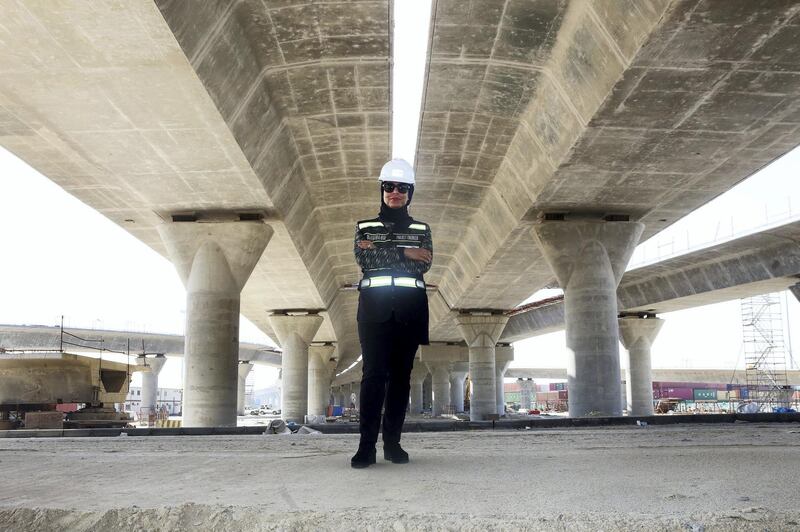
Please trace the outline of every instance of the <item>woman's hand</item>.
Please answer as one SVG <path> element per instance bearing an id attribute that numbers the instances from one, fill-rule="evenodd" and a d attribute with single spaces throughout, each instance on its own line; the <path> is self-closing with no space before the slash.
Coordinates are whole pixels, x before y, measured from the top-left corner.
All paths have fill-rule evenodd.
<path id="1" fill-rule="evenodd" d="M 367 240 L 359 240 L 358 243 L 358 247 L 361 249 L 365 250 L 370 249 L 374 249 L 375 247 L 374 245 L 371 241 Z"/>
<path id="2" fill-rule="evenodd" d="M 404 253 L 405 257 L 411 260 L 420 261 L 430 263 L 432 259 L 432 254 L 430 250 L 422 248 L 404 248 Z"/>

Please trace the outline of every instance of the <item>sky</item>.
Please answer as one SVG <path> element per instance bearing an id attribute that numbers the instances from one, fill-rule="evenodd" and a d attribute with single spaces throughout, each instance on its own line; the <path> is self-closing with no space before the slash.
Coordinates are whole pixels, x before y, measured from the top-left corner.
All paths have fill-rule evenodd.
<path id="1" fill-rule="evenodd" d="M 171 263 L 110 221 L 75 198 L 10 153 L 0 148 L 0 241 L 4 253 L 0 262 L 0 323 L 56 325 L 64 314 L 66 327 L 78 327 L 183 334 L 185 318 L 185 291 Z M 800 150 L 795 150 L 758 174 L 639 246 L 631 261 L 631 268 L 754 230 L 800 217 Z M 738 301 L 662 315 L 666 322 L 653 348 L 653 368 L 742 366 L 741 318 Z M 393 157 L 404 157 L 413 163 L 427 43 L 427 26 L 421 23 L 430 14 L 430 0 L 396 3 L 395 63 L 393 97 Z M 515 367 L 565 367 L 566 355 L 563 331 L 515 343 Z M 800 305 L 791 297 L 784 297 L 789 336 L 800 345 Z M 181 359 L 170 359 L 160 375 L 160 387 L 180 387 Z M 257 365 L 247 382 L 259 389 L 277 380 L 277 370 Z M 268 338 L 243 317 L 240 336 L 243 341 L 270 343 Z"/>

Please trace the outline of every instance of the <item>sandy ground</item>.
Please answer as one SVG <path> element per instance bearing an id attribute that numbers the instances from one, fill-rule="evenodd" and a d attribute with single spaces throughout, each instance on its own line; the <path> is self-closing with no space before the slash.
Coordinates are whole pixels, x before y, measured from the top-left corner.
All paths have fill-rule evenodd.
<path id="1" fill-rule="evenodd" d="M 409 465 L 395 465 L 378 458 L 378 464 L 365 470 L 351 470 L 348 460 L 358 442 L 355 435 L 216 436 L 19 439 L 0 439 L 0 530 L 472 530 L 787 530 L 800 530 L 800 424 L 735 424 L 721 425 L 686 425 L 499 432 L 419 433 L 405 435 L 403 443 L 413 458 Z"/>

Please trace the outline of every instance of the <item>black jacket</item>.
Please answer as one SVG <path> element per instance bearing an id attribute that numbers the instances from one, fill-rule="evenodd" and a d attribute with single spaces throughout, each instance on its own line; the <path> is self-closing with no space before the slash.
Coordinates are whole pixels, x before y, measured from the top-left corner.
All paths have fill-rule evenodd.
<path id="1" fill-rule="evenodd" d="M 414 221 L 405 229 L 395 230 L 394 224 L 376 218 L 368 220 L 359 221 L 356 225 L 354 241 L 354 254 L 365 279 L 380 276 L 411 277 L 424 281 L 423 274 L 429 270 L 431 263 L 406 259 L 402 250 L 407 247 L 425 248 L 433 252 L 433 248 L 430 227 L 422 222 Z M 428 304 L 426 290 L 419 288 L 386 286 L 360 289 L 358 315 L 358 322 L 379 323 L 390 320 L 394 316 L 397 321 L 418 324 L 421 337 L 420 343 L 426 344 L 428 340 Z M 359 240 L 368 240 L 374 243 L 374 249 L 363 250 L 358 245 Z"/>

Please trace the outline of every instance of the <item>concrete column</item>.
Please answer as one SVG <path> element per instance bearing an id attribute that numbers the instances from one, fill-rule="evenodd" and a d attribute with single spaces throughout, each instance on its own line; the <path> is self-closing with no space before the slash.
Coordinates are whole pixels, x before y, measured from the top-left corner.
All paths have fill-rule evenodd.
<path id="1" fill-rule="evenodd" d="M 468 345 L 469 351 L 469 369 L 472 391 L 470 403 L 470 421 L 481 421 L 497 413 L 496 375 L 495 368 L 495 346 L 509 318 L 501 314 L 473 314 L 460 314 L 457 319 L 459 328 Z"/>
<path id="2" fill-rule="evenodd" d="M 423 409 L 423 383 L 429 373 L 428 367 L 418 359 L 415 359 L 411 374 L 410 385 L 410 416 L 419 416 Z"/>
<path id="3" fill-rule="evenodd" d="M 535 395 L 535 382 L 529 378 L 527 379 L 518 379 L 518 383 L 520 387 L 520 406 L 522 410 L 529 410 L 532 408 L 534 393 Z"/>
<path id="4" fill-rule="evenodd" d="M 428 361 L 426 363 L 432 377 L 432 389 L 433 393 L 432 416 L 439 416 L 446 412 L 450 404 L 450 378 L 449 369 L 450 363 L 445 361 L 440 361 L 434 362 Z"/>
<path id="5" fill-rule="evenodd" d="M 294 315 L 275 313 L 269 317 L 270 324 L 277 337 L 282 349 L 282 420 L 303 423 L 308 409 L 308 379 L 309 345 L 324 320 L 316 313 Z"/>
<path id="6" fill-rule="evenodd" d="M 468 373 L 469 366 L 468 362 L 454 362 L 451 368 L 450 377 L 451 403 L 455 412 L 464 412 L 465 379 Z"/>
<path id="7" fill-rule="evenodd" d="M 330 396 L 330 387 L 335 365 L 335 359 L 331 364 L 331 358 L 335 349 L 334 345 L 321 345 L 319 346 L 311 346 L 308 351 L 308 415 L 326 415 Z"/>
<path id="8" fill-rule="evenodd" d="M 630 416 L 630 410 L 628 402 L 628 389 L 629 373 L 629 369 L 624 369 L 621 364 L 621 374 L 626 376 L 627 380 L 623 380 L 621 383 L 621 408 L 624 410 L 628 410 Z M 622 358 L 624 359 L 624 355 Z"/>
<path id="9" fill-rule="evenodd" d="M 505 415 L 504 376 L 511 361 L 502 362 L 496 359 L 496 385 L 497 407 L 497 413 L 501 416 Z"/>
<path id="10" fill-rule="evenodd" d="M 432 381 L 432 377 L 430 373 L 428 373 L 423 381 L 423 410 L 432 408 L 433 398 Z"/>
<path id="11" fill-rule="evenodd" d="M 237 415 L 241 416 L 245 415 L 246 385 L 246 380 L 253 367 L 253 364 L 248 362 L 240 362 L 238 366 L 238 377 L 237 400 Z"/>
<path id="12" fill-rule="evenodd" d="M 622 414 L 620 399 L 620 377 L 618 315 L 616 290 L 627 264 L 644 228 L 643 224 L 635 222 L 607 222 L 598 220 L 547 221 L 534 227 L 533 233 L 546 260 L 555 274 L 564 292 L 566 333 L 569 356 L 567 361 L 570 416 L 604 415 L 617 416 Z"/>
<path id="13" fill-rule="evenodd" d="M 643 318 L 633 316 L 620 318 L 619 322 L 620 338 L 629 355 L 628 374 L 626 378 L 627 407 L 630 416 L 646 416 L 654 414 L 652 389 L 651 351 L 652 344 L 663 325 L 664 320 L 653 317 Z"/>
<path id="14" fill-rule="evenodd" d="M 339 400 L 339 404 L 345 408 L 349 408 L 349 384 L 347 385 L 341 385 L 339 389 L 338 400 Z"/>
<path id="15" fill-rule="evenodd" d="M 173 263 L 186 288 L 187 294 L 184 364 L 183 427 L 236 426 L 236 416 L 240 293 L 271 237 L 274 230 L 259 221 L 241 221 L 237 222 L 172 222 L 158 226 L 158 230 Z"/>
<path id="16" fill-rule="evenodd" d="M 150 367 L 149 371 L 142 372 L 142 382 L 140 411 L 144 414 L 155 413 L 157 406 L 158 376 L 166 361 L 166 357 L 162 353 L 153 357 L 149 357 L 141 356 L 137 357 L 137 365 Z"/>

